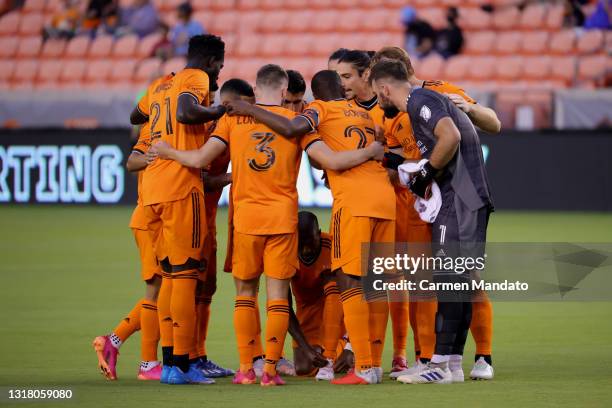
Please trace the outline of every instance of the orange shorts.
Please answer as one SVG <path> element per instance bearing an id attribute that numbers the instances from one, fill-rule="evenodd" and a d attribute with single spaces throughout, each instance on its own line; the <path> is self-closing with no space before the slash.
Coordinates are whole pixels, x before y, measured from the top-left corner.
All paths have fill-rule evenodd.
<path id="1" fill-rule="evenodd" d="M 277 279 L 289 279 L 295 275 L 298 263 L 298 242 L 297 233 L 268 235 L 259 235 L 243 234 L 234 230 L 233 235 L 232 266 L 232 273 L 235 278 L 243 280 L 255 279 L 263 273 L 269 277 Z"/>
<path id="2" fill-rule="evenodd" d="M 195 188 L 191 193 L 181 200 L 166 202 L 145 206 L 146 217 L 149 221 L 148 227 L 153 243 L 156 256 L 160 264 L 166 257 L 176 273 L 182 266 L 184 270 L 195 269 L 203 270 L 206 265 L 200 264 L 194 268 L 193 260 L 199 263 L 205 259 L 205 254 L 207 231 L 205 215 L 204 195 Z"/>
<path id="3" fill-rule="evenodd" d="M 352 216 L 349 208 L 339 208 L 332 215 L 331 225 L 332 243 L 332 271 L 342 268 L 343 273 L 355 276 L 364 276 L 366 271 L 362 271 L 362 255 L 367 255 L 362 253 L 362 244 L 375 243 L 391 243 L 395 242 L 395 220 L 391 220 L 360 216 Z"/>
<path id="4" fill-rule="evenodd" d="M 147 230 L 137 229 L 133 228 L 132 231 L 139 251 L 141 263 L 141 276 L 144 281 L 148 281 L 152 279 L 156 276 L 161 276 L 161 270 L 153 249 L 153 243 L 150 235 Z"/>
<path id="5" fill-rule="evenodd" d="M 300 327 L 307 341 L 307 343 L 313 346 L 317 345 L 322 346 L 323 337 L 323 315 L 325 299 L 323 295 L 319 300 L 314 303 L 306 304 L 299 302 L 296 298 L 296 315 L 300 324 Z M 297 348 L 298 344 L 293 340 L 293 348 Z"/>
<path id="6" fill-rule="evenodd" d="M 396 225 L 395 242 L 402 242 L 425 243 L 431 243 L 431 225 L 420 219 L 419 215 L 414 208 L 415 196 L 407 189 L 396 189 Z"/>

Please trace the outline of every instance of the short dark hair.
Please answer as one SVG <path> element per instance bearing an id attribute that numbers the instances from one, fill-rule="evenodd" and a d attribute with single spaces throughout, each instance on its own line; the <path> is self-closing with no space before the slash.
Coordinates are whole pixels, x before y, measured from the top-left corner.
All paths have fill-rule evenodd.
<path id="1" fill-rule="evenodd" d="M 252 86 L 246 81 L 242 79 L 238 78 L 233 78 L 224 82 L 220 90 L 221 93 L 233 93 L 240 96 L 250 97 L 254 97 L 254 92 Z"/>
<path id="2" fill-rule="evenodd" d="M 338 96 L 344 96 L 344 91 L 340 77 L 336 71 L 330 70 L 323 70 L 316 73 L 311 80 L 311 87 L 313 94 L 318 97 L 321 97 L 325 95 Z"/>
<path id="3" fill-rule="evenodd" d="M 359 50 L 349 50 L 340 58 L 339 63 L 350 63 L 358 72 L 361 76 L 370 65 L 370 58 L 369 54 L 365 51 Z"/>
<path id="4" fill-rule="evenodd" d="M 258 70 L 256 78 L 256 85 L 266 87 L 279 87 L 285 82 L 289 81 L 287 73 L 284 69 L 277 65 L 273 64 L 268 64 L 263 66 Z"/>
<path id="5" fill-rule="evenodd" d="M 383 59 L 374 65 L 371 69 L 369 77 L 370 82 L 372 82 L 381 79 L 389 78 L 400 81 L 404 82 L 408 81 L 408 73 L 405 65 L 403 62 L 396 60 Z"/>
<path id="6" fill-rule="evenodd" d="M 305 93 L 306 89 L 306 84 L 304 79 L 300 72 L 293 70 L 287 70 L 286 72 L 288 76 L 288 92 L 294 94 Z"/>
<path id="7" fill-rule="evenodd" d="M 190 2 L 187 1 L 187 2 L 182 3 L 177 6 L 177 11 L 187 15 L 187 16 L 191 16 L 193 13 L 193 9 Z"/>
<path id="8" fill-rule="evenodd" d="M 203 35 L 198 35 L 194 36 L 189 40 L 188 55 L 188 59 L 199 57 L 212 57 L 217 60 L 224 58 L 225 50 L 225 44 L 221 38 L 217 36 L 209 34 L 205 34 Z"/>
<path id="9" fill-rule="evenodd" d="M 350 50 L 344 48 L 340 48 L 335 51 L 329 56 L 328 61 L 333 60 L 340 60 L 345 53 Z"/>
<path id="10" fill-rule="evenodd" d="M 371 63 L 372 67 L 374 65 L 383 59 L 388 59 L 401 61 L 405 66 L 407 70 L 409 76 L 414 76 L 414 69 L 411 62 L 410 58 L 407 52 L 403 49 L 399 47 L 393 46 L 385 46 L 376 52 L 376 54 L 372 58 Z"/>

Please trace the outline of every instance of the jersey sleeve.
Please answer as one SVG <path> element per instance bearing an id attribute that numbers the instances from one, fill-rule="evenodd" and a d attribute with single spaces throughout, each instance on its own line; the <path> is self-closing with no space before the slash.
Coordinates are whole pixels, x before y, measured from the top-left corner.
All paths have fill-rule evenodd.
<path id="1" fill-rule="evenodd" d="M 217 121 L 215 127 L 211 131 L 211 138 L 215 138 L 221 141 L 227 145 L 229 145 L 230 139 L 230 117 L 225 114 Z"/>
<path id="2" fill-rule="evenodd" d="M 306 135 L 305 135 L 300 138 L 300 146 L 302 150 L 307 151 L 309 147 L 313 145 L 315 142 L 322 141 L 321 137 L 316 132 L 312 132 Z"/>
<path id="3" fill-rule="evenodd" d="M 324 105 L 319 101 L 315 100 L 306 107 L 302 113 L 296 116 L 303 118 L 308 121 L 312 132 L 315 132 L 321 122 L 325 120 L 326 110 Z"/>
<path id="4" fill-rule="evenodd" d="M 396 125 L 397 120 L 393 120 L 391 119 L 385 118 L 383 124 L 387 146 L 390 150 L 391 149 L 401 148 L 401 144 L 395 133 Z"/>
<path id="5" fill-rule="evenodd" d="M 150 132 L 146 123 L 140 127 L 139 137 L 136 143 L 132 149 L 132 153 L 142 154 L 146 154 L 150 147 L 151 143 L 150 136 Z"/>
<path id="6" fill-rule="evenodd" d="M 201 71 L 195 71 L 186 77 L 182 85 L 180 90 L 179 97 L 184 94 L 187 94 L 191 96 L 196 100 L 198 104 L 204 104 L 208 101 L 209 95 L 209 80 L 208 76 L 205 72 Z"/>
<path id="7" fill-rule="evenodd" d="M 148 117 L 149 115 L 149 105 L 150 107 L 149 100 L 149 89 L 148 87 L 146 91 L 139 101 L 137 105 L 138 112 L 139 111 L 144 115 Z"/>
<path id="8" fill-rule="evenodd" d="M 448 108 L 440 99 L 445 97 L 441 95 L 430 95 L 427 90 L 421 91 L 417 90 L 411 97 L 412 108 L 411 121 L 418 121 L 433 133 L 438 122 L 445 117 L 450 117 L 450 113 Z"/>
<path id="9" fill-rule="evenodd" d="M 446 84 L 448 88 L 447 87 L 446 93 L 452 93 L 457 94 L 462 97 L 465 101 L 472 104 L 477 104 L 476 100 L 471 97 L 461 88 L 453 84 Z"/>

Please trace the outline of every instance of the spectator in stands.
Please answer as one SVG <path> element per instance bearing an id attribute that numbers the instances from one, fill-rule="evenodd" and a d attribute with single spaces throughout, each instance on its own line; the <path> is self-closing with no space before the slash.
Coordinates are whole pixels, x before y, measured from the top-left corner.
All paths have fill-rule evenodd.
<path id="1" fill-rule="evenodd" d="M 160 41 L 153 46 L 151 56 L 159 58 L 163 61 L 170 59 L 174 54 L 174 46 L 172 42 L 169 37 L 169 26 L 163 22 L 159 27 L 159 31 L 162 35 Z"/>
<path id="2" fill-rule="evenodd" d="M 122 9 L 120 14 L 121 16 L 121 27 L 116 31 L 116 35 L 135 34 L 142 38 L 154 32 L 158 29 L 160 21 L 158 14 L 154 6 L 150 0 L 134 0 L 133 6 Z"/>
<path id="3" fill-rule="evenodd" d="M 43 39 L 45 40 L 49 38 L 63 38 L 68 39 L 72 38 L 75 34 L 80 17 L 80 13 L 78 5 L 78 0 L 64 0 L 62 7 L 57 13 L 55 13 L 52 18 L 51 23 L 43 28 Z"/>
<path id="4" fill-rule="evenodd" d="M 418 58 L 422 58 L 428 55 L 434 48 L 436 34 L 431 25 L 427 22 L 418 18 L 415 9 L 411 7 L 404 7 L 401 12 L 401 20 L 405 28 L 405 32 L 404 47 L 412 57 L 412 54 Z"/>
<path id="5" fill-rule="evenodd" d="M 459 15 L 458 11 L 456 7 L 449 7 L 447 11 L 447 20 L 448 24 L 446 28 L 439 30 L 436 36 L 436 44 L 435 46 L 436 50 L 442 57 L 447 58 L 459 54 L 463 45 L 464 39 L 461 28 L 458 26 L 457 22 Z"/>
<path id="6" fill-rule="evenodd" d="M 565 8 L 564 13 L 563 26 L 567 28 L 580 27 L 584 26 L 585 16 L 581 6 L 585 3 L 585 0 L 566 0 L 564 6 Z"/>
<path id="7" fill-rule="evenodd" d="M 119 11 L 118 0 L 90 0 L 86 10 L 84 19 L 81 26 L 82 31 L 95 34 L 95 32 L 102 23 L 109 26 L 116 26 Z M 114 23 L 105 20 L 110 20 L 114 20 Z"/>
<path id="8" fill-rule="evenodd" d="M 599 0 L 596 7 L 595 11 L 586 19 L 584 26 L 585 29 L 601 29 L 608 30 L 612 28 L 612 0 Z"/>
<path id="9" fill-rule="evenodd" d="M 174 54 L 177 56 L 186 56 L 188 48 L 189 41 L 191 37 L 205 33 L 205 29 L 198 21 L 192 20 L 193 9 L 189 1 L 181 4 L 177 7 L 178 21 L 176 25 L 172 29 L 170 33 L 170 39 L 174 47 Z"/>

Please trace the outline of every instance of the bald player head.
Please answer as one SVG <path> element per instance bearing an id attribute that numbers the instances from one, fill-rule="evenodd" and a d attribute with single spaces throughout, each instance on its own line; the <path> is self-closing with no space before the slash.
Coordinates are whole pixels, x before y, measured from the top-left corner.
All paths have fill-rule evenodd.
<path id="1" fill-rule="evenodd" d="M 305 211 L 300 211 L 298 214 L 298 254 L 301 261 L 306 264 L 310 264 L 316 260 L 321 250 L 321 233 L 316 215 L 311 212 Z"/>
<path id="2" fill-rule="evenodd" d="M 344 99 L 345 95 L 341 80 L 336 71 L 328 70 L 323 70 L 316 73 L 313 77 L 311 83 L 311 87 L 313 94 L 313 98 L 324 101 L 329 101 L 337 99 Z"/>

